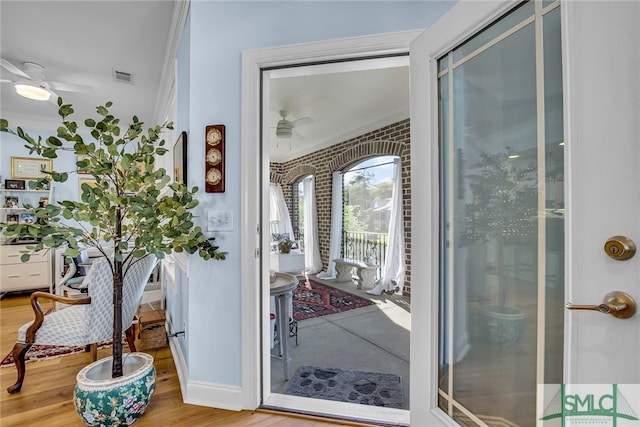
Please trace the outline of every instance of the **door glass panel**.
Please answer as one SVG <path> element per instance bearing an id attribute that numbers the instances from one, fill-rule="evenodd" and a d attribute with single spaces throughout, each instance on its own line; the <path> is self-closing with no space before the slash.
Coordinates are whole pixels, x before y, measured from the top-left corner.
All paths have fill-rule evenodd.
<path id="1" fill-rule="evenodd" d="M 546 263 L 545 267 L 546 281 L 545 294 L 546 298 L 545 341 L 545 367 L 544 384 L 559 384 L 563 382 L 562 368 L 563 364 L 564 298 L 564 167 L 562 73 L 560 19 L 560 9 L 558 8 L 543 16 L 545 113 L 545 181 Z"/>
<path id="2" fill-rule="evenodd" d="M 487 43 L 493 40 L 516 25 L 533 16 L 533 10 L 534 6 L 533 2 L 523 2 L 521 6 L 514 9 L 510 12 L 499 19 L 490 26 L 485 28 L 463 44 L 456 48 L 453 52 L 454 63 L 480 48 Z"/>
<path id="3" fill-rule="evenodd" d="M 439 371 L 440 407 L 461 424 L 534 426 L 536 422 L 537 383 L 562 383 L 564 225 L 562 118 L 562 81 L 559 7 L 542 16 L 539 3 L 527 2 L 439 60 L 441 202 L 440 367 Z M 543 51 L 543 73 L 537 75 L 536 50 Z M 448 61 L 449 56 L 462 61 Z M 537 115 L 542 105 L 544 114 Z"/>

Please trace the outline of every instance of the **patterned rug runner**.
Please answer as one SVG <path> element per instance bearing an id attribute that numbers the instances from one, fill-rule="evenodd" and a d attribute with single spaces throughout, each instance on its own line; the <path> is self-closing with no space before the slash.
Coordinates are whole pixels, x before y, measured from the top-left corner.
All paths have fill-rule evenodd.
<path id="1" fill-rule="evenodd" d="M 29 362 L 43 360 L 52 359 L 72 354 L 80 353 L 85 351 L 85 346 L 60 346 L 38 345 L 33 345 L 26 354 L 25 358 L 25 362 Z M 0 363 L 0 367 L 8 367 L 15 366 L 15 364 L 12 353 L 10 352 Z M 111 346 L 111 340 L 109 340 L 104 342 L 98 343 L 97 348 L 100 349 Z"/>
<path id="2" fill-rule="evenodd" d="M 401 377 L 391 374 L 367 372 L 310 366 L 301 366 L 291 380 L 285 394 L 328 400 L 375 406 L 403 409 L 403 394 Z"/>
<path id="3" fill-rule="evenodd" d="M 341 312 L 367 306 L 374 304 L 372 301 L 327 285 L 310 280 L 307 286 L 306 280 L 301 280 L 299 285 L 293 291 L 293 318 L 298 321 L 307 319 Z"/>

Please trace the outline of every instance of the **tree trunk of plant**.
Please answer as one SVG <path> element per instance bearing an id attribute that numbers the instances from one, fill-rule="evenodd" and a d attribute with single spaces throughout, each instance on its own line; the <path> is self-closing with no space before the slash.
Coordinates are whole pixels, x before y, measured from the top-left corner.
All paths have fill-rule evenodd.
<path id="1" fill-rule="evenodd" d="M 112 354 L 113 358 L 112 369 L 112 379 L 123 376 L 122 359 L 122 336 L 123 330 L 122 320 L 123 274 L 122 267 L 123 267 L 121 251 L 119 245 L 122 232 L 121 213 L 118 211 L 116 215 L 116 235 L 114 239 L 114 254 L 113 297 L 113 312 L 114 316 L 113 323 L 113 349 Z"/>
<path id="2" fill-rule="evenodd" d="M 123 282 L 122 277 L 122 262 L 115 260 L 114 265 L 113 301 L 113 311 L 114 315 L 113 324 L 113 349 L 112 353 L 113 357 L 112 374 L 113 378 L 119 377 L 123 375 L 122 362 L 122 293 Z"/>

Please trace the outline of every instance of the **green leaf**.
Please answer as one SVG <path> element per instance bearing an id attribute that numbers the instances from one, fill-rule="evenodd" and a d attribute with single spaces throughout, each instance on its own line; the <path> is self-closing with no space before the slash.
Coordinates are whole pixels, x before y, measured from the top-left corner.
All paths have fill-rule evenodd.
<path id="1" fill-rule="evenodd" d="M 52 136 L 46 139 L 47 143 L 51 146 L 58 147 L 60 147 L 64 144 L 57 138 Z"/>
<path id="2" fill-rule="evenodd" d="M 110 155 L 115 157 L 116 156 L 119 154 L 118 151 L 118 149 L 116 145 L 115 145 L 112 144 L 107 146 L 108 151 Z"/>

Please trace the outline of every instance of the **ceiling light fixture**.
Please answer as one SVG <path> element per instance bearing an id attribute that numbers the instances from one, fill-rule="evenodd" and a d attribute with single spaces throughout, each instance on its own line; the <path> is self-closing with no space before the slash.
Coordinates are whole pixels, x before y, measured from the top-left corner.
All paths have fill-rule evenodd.
<path id="1" fill-rule="evenodd" d="M 41 101 L 45 101 L 49 100 L 50 93 L 42 84 L 42 86 L 34 82 L 31 84 L 22 82 L 15 85 L 16 92 L 20 95 L 26 98 L 33 100 Z"/>
<path id="2" fill-rule="evenodd" d="M 292 126 L 287 122 L 283 123 L 285 121 L 280 121 L 276 129 L 276 133 L 277 137 L 282 138 L 289 138 L 292 136 L 293 130 Z"/>

